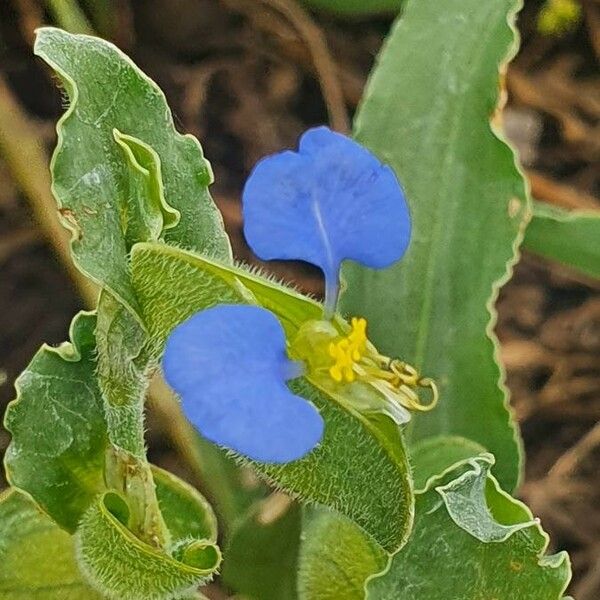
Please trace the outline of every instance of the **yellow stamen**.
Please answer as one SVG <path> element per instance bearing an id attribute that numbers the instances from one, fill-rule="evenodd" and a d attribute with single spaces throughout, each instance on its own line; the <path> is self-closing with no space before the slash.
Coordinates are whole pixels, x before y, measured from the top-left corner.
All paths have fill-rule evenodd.
<path id="1" fill-rule="evenodd" d="M 367 323 L 364 318 L 358 318 L 354 317 L 351 321 L 352 330 L 349 334 L 338 341 L 330 343 L 328 349 L 330 355 L 335 361 L 329 370 L 330 375 L 334 381 L 339 382 L 345 381 L 349 383 L 355 380 L 354 366 L 363 356 L 365 352 L 367 340 L 366 331 Z"/>
<path id="2" fill-rule="evenodd" d="M 434 408 L 439 398 L 438 388 L 432 379 L 421 376 L 414 367 L 403 361 L 386 357 L 378 353 L 374 347 L 368 344 L 367 331 L 367 320 L 355 317 L 351 319 L 351 330 L 345 337 L 335 337 L 336 341 L 331 341 L 327 347 L 329 356 L 333 359 L 333 364 L 327 367 L 330 377 L 337 383 L 351 383 L 357 379 L 371 384 L 383 395 L 403 408 L 402 422 L 409 420 L 410 414 L 406 411 L 428 411 Z M 428 403 L 423 403 L 418 390 L 428 390 L 430 398 Z"/>

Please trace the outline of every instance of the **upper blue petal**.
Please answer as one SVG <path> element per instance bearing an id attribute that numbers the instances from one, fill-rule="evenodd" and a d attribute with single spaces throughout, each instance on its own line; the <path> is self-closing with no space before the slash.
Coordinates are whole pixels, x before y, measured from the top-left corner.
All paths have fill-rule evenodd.
<path id="1" fill-rule="evenodd" d="M 398 260 L 405 253 L 410 237 L 410 216 L 404 194 L 394 172 L 358 143 L 325 127 L 319 127 L 307 131 L 300 139 L 298 152 L 286 151 L 265 158 L 258 163 L 246 183 L 243 194 L 244 233 L 253 251 L 263 260 L 280 259 L 301 259 L 321 267 L 327 277 L 336 277 L 341 261 L 351 259 L 372 268 L 384 268 Z"/>
<path id="2" fill-rule="evenodd" d="M 283 463 L 298 459 L 314 448 L 323 435 L 323 420 L 314 406 L 306 400 L 291 393 L 285 382 L 293 376 L 296 366 L 286 355 L 285 336 L 279 321 L 272 313 L 259 307 L 242 305 L 220 305 L 197 313 L 175 328 L 168 339 L 162 364 L 165 379 L 181 398 L 183 412 L 203 436 L 216 443 L 236 451 L 257 461 Z"/>

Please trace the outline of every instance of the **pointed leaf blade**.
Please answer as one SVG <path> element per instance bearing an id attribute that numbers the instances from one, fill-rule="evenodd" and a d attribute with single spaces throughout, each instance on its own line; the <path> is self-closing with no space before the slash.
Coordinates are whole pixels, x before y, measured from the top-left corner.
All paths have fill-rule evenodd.
<path id="1" fill-rule="evenodd" d="M 600 211 L 568 211 L 540 202 L 535 202 L 533 216 L 526 230 L 523 243 L 524 247 L 532 252 L 576 269 L 585 274 L 593 277 L 600 278 L 600 253 L 598 241 L 600 237 Z"/>
<path id="2" fill-rule="evenodd" d="M 500 383 L 502 372 L 495 359 L 496 345 L 492 332 L 491 304 L 515 260 L 526 217 L 528 200 L 521 174 L 517 170 L 511 150 L 492 133 L 489 121 L 496 107 L 499 71 L 515 48 L 515 32 L 506 15 L 512 20 L 520 1 L 449 0 L 441 14 L 438 0 L 415 0 L 408 3 L 402 17 L 395 24 L 371 78 L 355 123 L 356 138 L 394 168 L 405 189 L 413 220 L 413 238 L 405 258 L 389 269 L 376 272 L 348 263 L 343 271 L 349 287 L 342 299 L 342 312 L 367 317 L 373 341 L 384 354 L 401 357 L 438 382 L 442 398 L 436 410 L 413 419 L 409 436 L 413 441 L 438 434 L 460 435 L 478 442 L 498 457 L 497 476 L 508 489 L 513 489 L 519 477 L 520 447 L 514 422 L 507 408 L 506 391 Z"/>

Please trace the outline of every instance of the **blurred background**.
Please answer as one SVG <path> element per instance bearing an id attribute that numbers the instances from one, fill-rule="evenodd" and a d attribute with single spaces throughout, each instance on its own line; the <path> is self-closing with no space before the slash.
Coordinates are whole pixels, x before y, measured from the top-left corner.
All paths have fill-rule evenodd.
<path id="1" fill-rule="evenodd" d="M 13 382 L 43 341 L 54 344 L 67 340 L 69 321 L 84 304 L 44 210 L 51 204 L 48 159 L 55 142 L 54 125 L 65 104 L 48 70 L 32 54 L 33 31 L 42 24 L 54 24 L 73 31 L 92 32 L 111 40 L 132 57 L 165 91 L 180 130 L 197 135 L 216 174 L 212 193 L 224 216 L 237 258 L 256 263 L 242 240 L 239 195 L 248 171 L 261 156 L 295 145 L 298 135 L 309 126 L 325 123 L 347 131 L 374 59 L 393 19 L 393 14 L 341 15 L 321 10 L 324 6 L 343 2 L 279 0 L 0 0 L 0 413 L 14 396 Z M 521 425 L 527 455 L 526 474 L 520 493 L 551 535 L 551 550 L 568 549 L 575 569 L 571 593 L 579 600 L 600 599 L 600 424 L 600 282 L 525 252 L 499 299 L 497 331 L 513 405 Z M 600 209 L 600 1 L 573 0 L 576 10 L 562 19 L 548 12 L 551 1 L 526 0 L 519 22 L 523 46 L 503 79 L 509 98 L 502 115 L 503 128 L 519 151 L 534 198 L 568 209 Z M 148 436 L 151 460 L 186 477 L 192 477 L 175 451 L 160 420 L 150 412 Z M 268 267 L 308 292 L 321 293 L 320 273 L 304 265 L 280 264 Z M 0 428 L 0 455 L 9 443 L 8 434 Z M 402 2 L 387 0 L 378 4 L 392 6 Z M 0 489 L 7 484 L 0 474 Z"/>

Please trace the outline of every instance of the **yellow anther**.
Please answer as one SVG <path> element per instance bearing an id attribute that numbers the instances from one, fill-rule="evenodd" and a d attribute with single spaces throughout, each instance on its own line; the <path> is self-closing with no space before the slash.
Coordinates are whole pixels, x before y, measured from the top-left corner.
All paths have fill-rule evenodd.
<path id="1" fill-rule="evenodd" d="M 354 381 L 355 375 L 353 368 L 355 363 L 359 361 L 365 353 L 367 340 L 366 331 L 367 323 L 365 319 L 354 317 L 351 322 L 352 329 L 348 336 L 344 337 L 338 341 L 330 343 L 328 349 L 330 356 L 336 361 L 329 369 L 330 376 L 338 383 L 343 381 L 350 382 Z"/>
<path id="2" fill-rule="evenodd" d="M 366 331 L 367 323 L 366 319 L 362 318 L 353 317 L 351 321 L 352 330 L 348 336 L 350 346 L 353 360 L 358 361 L 364 355 L 366 348 L 367 338 Z"/>

